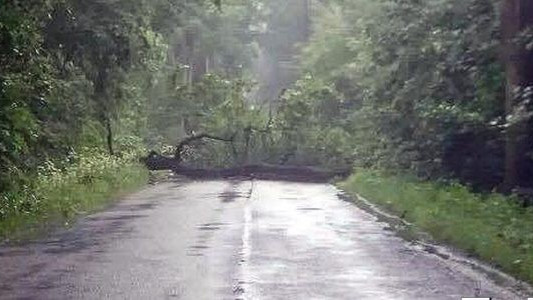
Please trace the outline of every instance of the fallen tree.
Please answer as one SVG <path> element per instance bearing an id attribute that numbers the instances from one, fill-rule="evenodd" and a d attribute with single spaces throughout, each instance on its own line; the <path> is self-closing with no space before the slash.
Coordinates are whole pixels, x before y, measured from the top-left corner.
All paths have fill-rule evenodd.
<path id="1" fill-rule="evenodd" d="M 336 170 L 327 170 L 315 167 L 305 166 L 296 166 L 261 164 L 254 164 L 238 166 L 229 168 L 211 169 L 195 168 L 187 166 L 183 163 L 182 153 L 186 147 L 199 140 L 207 139 L 231 143 L 233 144 L 235 136 L 227 138 L 204 133 L 190 136 L 179 142 L 174 153 L 174 157 L 169 157 L 161 155 L 156 152 L 152 151 L 143 161 L 149 170 L 170 170 L 177 174 L 193 178 L 204 179 L 227 178 L 241 177 L 270 180 L 283 180 L 309 182 L 325 182 L 337 177 L 347 177 L 351 174 L 352 168 L 347 168 Z"/>
<path id="2" fill-rule="evenodd" d="M 263 164 L 259 164 L 247 165 L 229 168 L 217 169 L 210 169 L 192 168 L 184 165 L 179 161 L 174 158 L 163 156 L 151 151 L 149 156 L 144 159 L 144 162 L 150 170 L 170 170 L 177 174 L 192 178 L 201 179 L 232 178 L 241 177 L 253 179 L 276 180 L 282 180 L 308 182 L 326 182 L 336 177 L 341 177 L 345 178 L 351 174 L 351 168 L 347 168 L 339 170 L 326 170 L 314 167 L 302 166 L 286 166 Z"/>
<path id="3" fill-rule="evenodd" d="M 180 142 L 177 146 L 175 151 L 174 158 L 177 161 L 182 161 L 182 154 L 186 146 L 188 146 L 194 142 L 197 141 L 205 139 L 209 139 L 219 141 L 232 143 L 234 142 L 235 136 L 234 136 L 227 138 L 217 136 L 205 133 L 201 133 L 203 134 L 196 134 L 186 138 Z"/>

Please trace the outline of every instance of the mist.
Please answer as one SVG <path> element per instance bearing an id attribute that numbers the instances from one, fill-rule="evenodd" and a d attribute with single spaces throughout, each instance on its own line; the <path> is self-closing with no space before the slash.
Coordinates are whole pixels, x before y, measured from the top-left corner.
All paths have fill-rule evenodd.
<path id="1" fill-rule="evenodd" d="M 249 291 L 265 292 L 265 298 L 363 298 L 382 296 L 386 298 L 445 299 L 485 293 L 505 299 L 517 299 L 514 286 L 533 281 L 533 34 L 533 1 L 529 0 L 78 0 L 2 0 L 0 4 L 0 256 L 0 262 L 10 266 L 0 273 L 0 298 L 31 298 L 64 298 L 56 271 L 78 266 L 71 274 L 99 274 L 88 280 L 71 281 L 67 286 L 94 291 L 86 282 L 103 283 L 102 295 L 89 294 L 89 298 L 103 298 L 122 274 L 129 293 L 145 281 L 159 298 L 179 295 L 181 287 L 191 299 L 201 298 L 202 287 L 216 295 L 215 286 L 221 282 L 238 290 L 205 299 L 242 298 Z M 11 242 L 46 233 L 51 229 L 58 238 L 22 250 L 2 247 Z M 477 259 L 488 266 L 465 272 L 447 273 L 460 262 L 478 266 Z M 192 277 L 175 270 L 205 270 L 224 270 L 210 273 L 211 282 L 199 272 Z M 85 258 L 104 255 L 109 247 L 112 261 L 109 266 Z M 506 287 L 489 279 L 497 273 L 513 279 Z M 120 269 L 131 264 L 147 277 L 130 281 L 134 269 Z M 159 277 L 168 279 L 170 292 L 159 293 Z M 174 268 L 161 276 L 154 266 Z M 174 278 L 181 278 L 188 284 L 172 287 Z M 283 284 L 261 285 L 281 277 Z M 372 215 L 382 216 L 389 226 L 376 221 Z M 164 247 L 163 254 L 154 253 L 153 245 Z M 453 247 L 454 251 L 441 251 L 441 244 Z M 53 229 L 67 227 L 67 234 L 57 233 Z M 112 200 L 124 204 L 106 209 Z M 81 219 L 103 209 L 105 214 Z M 264 270 L 246 278 L 244 272 Z M 390 233 L 409 238 L 409 244 Z M 491 275 L 477 273 L 495 268 Z M 478 289 L 478 278 L 487 278 Z M 57 269 L 48 262 L 62 262 Z"/>

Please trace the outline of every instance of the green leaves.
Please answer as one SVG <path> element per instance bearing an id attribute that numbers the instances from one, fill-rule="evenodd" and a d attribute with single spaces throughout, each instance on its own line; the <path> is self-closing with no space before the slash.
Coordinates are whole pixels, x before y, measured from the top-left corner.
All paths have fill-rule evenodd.
<path id="1" fill-rule="evenodd" d="M 10 173 L 12 169 L 20 169 L 31 174 L 46 159 L 62 160 L 68 149 L 86 146 L 100 148 L 103 144 L 106 121 L 111 120 L 117 133 L 115 137 L 124 147 L 133 146 L 129 135 L 135 134 L 138 141 L 145 132 L 147 107 L 152 84 L 163 72 L 168 53 L 168 45 L 175 37 L 169 35 L 180 29 L 186 16 L 196 14 L 196 10 L 208 10 L 205 4 L 220 6 L 222 1 L 176 1 L 156 0 L 152 1 L 136 0 L 131 1 L 71 0 L 17 1 L 2 1 L 0 14 L 0 135 L 0 192 L 18 181 L 20 176 Z M 170 20 L 159 28 L 158 19 Z"/>
<path id="2" fill-rule="evenodd" d="M 488 187 L 496 182 L 502 158 L 497 155 L 501 149 L 497 128 L 489 124 L 502 115 L 503 73 L 499 59 L 499 34 L 498 1 L 470 0 L 466 1 L 444 0 L 416 1 L 331 1 L 320 7 L 314 22 L 314 31 L 309 43 L 304 46 L 302 56 L 305 70 L 317 78 L 332 84 L 334 98 L 321 91 L 309 92 L 313 88 L 308 85 L 301 99 L 316 106 L 307 118 L 317 120 L 321 127 L 328 128 L 332 123 L 345 124 L 350 128 L 358 165 L 379 165 L 389 168 L 408 168 L 424 177 L 457 176 L 464 180 L 478 184 L 484 181 Z M 464 172 L 466 162 L 474 169 L 485 170 L 477 174 Z M 464 135 L 484 136 L 463 142 Z M 473 148 L 485 154 L 472 156 Z M 457 146 L 461 143 L 469 150 L 461 151 Z M 340 111 L 336 106 L 335 98 L 340 99 Z"/>

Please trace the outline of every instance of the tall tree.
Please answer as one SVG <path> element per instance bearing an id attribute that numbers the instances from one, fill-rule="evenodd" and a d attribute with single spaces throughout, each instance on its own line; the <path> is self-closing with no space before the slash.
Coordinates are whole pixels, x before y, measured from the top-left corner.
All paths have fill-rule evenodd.
<path id="1" fill-rule="evenodd" d="M 508 190 L 521 183 L 525 179 L 527 180 L 528 165 L 523 163 L 525 157 L 532 148 L 528 143 L 531 139 L 531 121 L 529 115 L 532 107 L 530 103 L 532 96 L 530 90 L 533 86 L 533 49 L 528 43 L 527 33 L 533 24 L 533 0 L 506 0 L 502 2 L 501 22 L 503 43 L 502 41 L 503 58 L 506 68 L 506 85 L 505 108 L 507 119 L 507 124 L 505 158 L 505 173 L 503 187 Z"/>

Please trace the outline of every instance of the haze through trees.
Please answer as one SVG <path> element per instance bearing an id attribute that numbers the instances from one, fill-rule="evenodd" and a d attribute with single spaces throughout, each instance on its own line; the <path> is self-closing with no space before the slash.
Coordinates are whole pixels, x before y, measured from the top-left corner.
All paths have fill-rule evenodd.
<path id="1" fill-rule="evenodd" d="M 232 142 L 202 141 L 200 147 L 186 147 L 180 155 L 184 163 L 204 167 L 227 166 L 263 162 L 294 165 L 351 166 L 412 173 L 426 180 L 458 180 L 479 190 L 531 188 L 533 172 L 532 87 L 533 41 L 531 1 L 525 0 L 381 0 L 377 1 L 359 0 L 270 0 L 185 1 L 177 0 L 66 0 L 28 1 L 2 0 L 0 7 L 0 186 L 3 194 L 29 190 L 42 165 L 52 163 L 59 169 L 65 168 L 85 153 L 104 152 L 118 156 L 133 152 L 145 154 L 152 149 L 171 156 L 180 140 L 201 134 L 232 138 Z M 7 210 L 22 209 L 12 202 Z"/>

